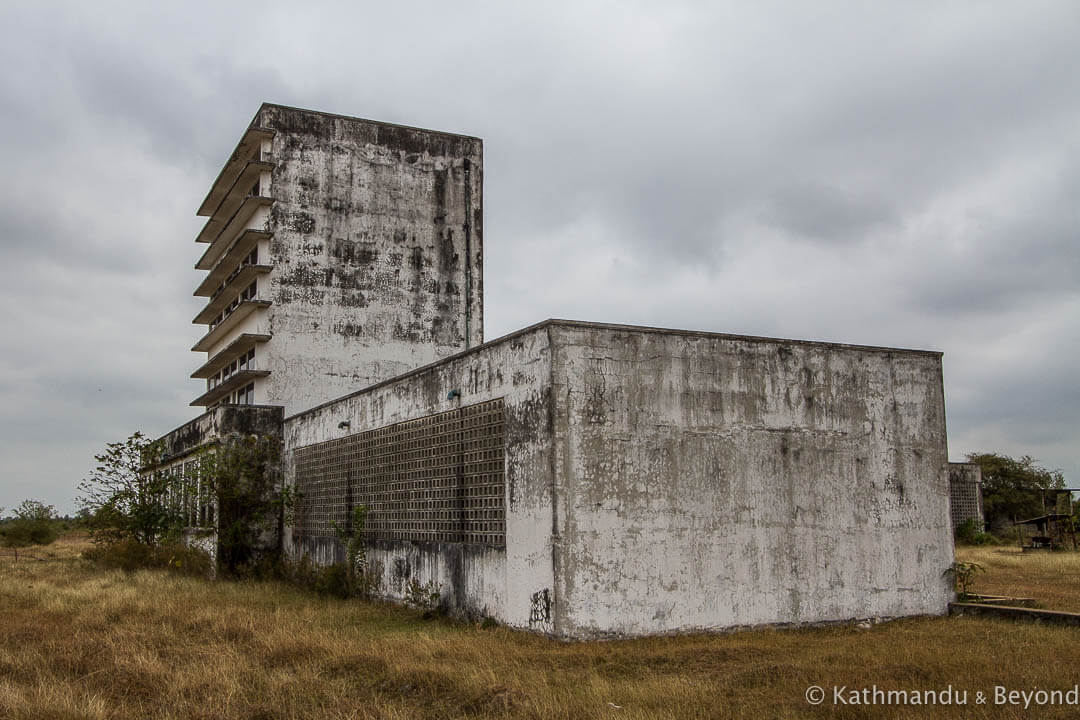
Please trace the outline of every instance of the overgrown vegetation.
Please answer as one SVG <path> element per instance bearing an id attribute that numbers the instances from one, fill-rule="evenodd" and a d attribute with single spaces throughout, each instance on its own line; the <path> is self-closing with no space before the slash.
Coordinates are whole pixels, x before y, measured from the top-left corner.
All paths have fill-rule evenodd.
<path id="1" fill-rule="evenodd" d="M 122 442 L 108 443 L 104 452 L 93 456 L 97 464 L 91 474 L 79 484 L 77 500 L 89 531 L 95 541 L 106 543 L 130 541 L 148 545 L 175 539 L 183 526 L 184 518 L 175 504 L 168 501 L 171 479 L 160 473 L 141 473 L 142 468 L 159 456 L 162 448 L 137 430 Z"/>
<path id="2" fill-rule="evenodd" d="M 171 543 L 156 545 L 149 545 L 131 540 L 123 540 L 118 542 L 96 544 L 82 553 L 83 558 L 108 569 L 118 569 L 130 573 L 140 569 L 157 568 L 185 575 L 205 578 L 211 573 L 211 558 L 205 551 L 178 543 Z"/>
<path id="3" fill-rule="evenodd" d="M 988 545 L 997 545 L 1000 541 L 995 536 L 980 529 L 981 524 L 975 518 L 968 518 L 957 527 L 955 531 L 955 539 L 958 544 L 979 546 Z"/>
<path id="4" fill-rule="evenodd" d="M 419 610 L 428 618 L 438 613 L 442 591 L 442 585 L 433 580 L 423 583 L 414 578 L 406 585 L 403 601 L 406 606 Z"/>
<path id="5" fill-rule="evenodd" d="M 198 453 L 190 464 L 197 468 L 197 478 L 155 470 L 146 472 L 142 469 L 160 464 L 163 448 L 137 431 L 122 442 L 109 443 L 104 452 L 95 456 L 96 468 L 79 486 L 80 513 L 95 542 L 118 547 L 101 553 L 100 557 L 116 557 L 121 566 L 129 567 L 141 558 L 155 568 L 163 552 L 136 549 L 134 545 L 165 548 L 164 555 L 172 555 L 188 520 L 184 504 L 214 508 L 205 521 L 217 532 L 216 569 L 229 576 L 275 576 L 280 574 L 280 535 L 295 498 L 290 489 L 278 487 L 281 442 L 277 438 L 255 435 L 233 435 Z"/>
<path id="6" fill-rule="evenodd" d="M 977 591 L 981 594 L 989 594 L 1034 599 L 1040 607 L 1057 610 L 1080 612 L 1080 552 L 1023 552 L 1017 545 L 1007 546 L 961 546 L 956 549 L 956 560 L 963 562 L 975 563 L 985 569 L 977 577 Z"/>
<path id="7" fill-rule="evenodd" d="M 1001 683 L 1013 688 L 1072 688 L 1067 668 L 1080 666 L 1080 630 L 1008 623 L 980 618 L 920 618 L 884 623 L 862 631 L 846 625 L 794 630 L 754 630 L 722 635 L 688 635 L 590 643 L 558 641 L 524 632 L 421 619 L 415 612 L 382 604 L 317 598 L 282 583 L 210 582 L 157 571 L 103 571 L 76 557 L 88 544 L 63 537 L 42 553 L 56 556 L 43 562 L 0 564 L 0 718 L 15 720 L 62 718 L 85 720 L 189 720 L 297 718 L 412 720 L 472 719 L 681 718 L 967 718 L 1074 718 L 1075 707 L 974 706 L 889 708 L 810 706 L 803 697 L 807 687 L 953 688 L 986 691 Z M 1074 553 L 1047 554 L 1038 561 L 1077 559 Z M 1003 549 L 971 548 L 971 553 L 997 553 Z"/>
<path id="8" fill-rule="evenodd" d="M 15 561 L 18 562 L 18 550 L 25 547 L 47 545 L 55 541 L 60 529 L 54 508 L 36 500 L 25 500 L 14 511 L 14 516 L 0 523 L 0 544 L 13 551 Z"/>
<path id="9" fill-rule="evenodd" d="M 295 501 L 290 489 L 279 487 L 280 440 L 273 437 L 254 435 L 233 435 L 223 440 L 203 455 L 202 477 L 216 503 L 218 541 L 217 568 L 229 576 L 262 575 L 273 572 L 280 561 L 280 538 L 286 515 Z"/>
<path id="10" fill-rule="evenodd" d="M 349 521 L 344 527 L 332 521 L 332 529 L 345 550 L 346 562 L 344 566 L 332 565 L 324 571 L 328 583 L 334 583 L 332 593 L 341 597 L 359 596 L 367 598 L 377 591 L 382 572 L 382 567 L 373 567 L 369 564 L 366 554 L 366 540 L 365 533 L 368 510 L 366 506 L 361 504 L 353 508 Z"/>
<path id="11" fill-rule="evenodd" d="M 1023 456 L 1018 459 L 995 453 L 972 453 L 967 455 L 967 460 L 980 466 L 982 474 L 982 489 L 985 520 L 991 528 L 1008 526 L 1018 521 L 1043 515 L 1047 510 L 1045 503 L 1051 497 L 1042 491 L 1065 487 L 1063 472 L 1056 470 L 1049 470 L 1039 465 L 1035 459 L 1029 456 Z"/>
<path id="12" fill-rule="evenodd" d="M 980 565 L 974 562 L 954 561 L 942 574 L 953 579 L 958 601 L 964 602 L 972 598 L 974 594 L 972 591 L 976 574 L 986 570 Z"/>

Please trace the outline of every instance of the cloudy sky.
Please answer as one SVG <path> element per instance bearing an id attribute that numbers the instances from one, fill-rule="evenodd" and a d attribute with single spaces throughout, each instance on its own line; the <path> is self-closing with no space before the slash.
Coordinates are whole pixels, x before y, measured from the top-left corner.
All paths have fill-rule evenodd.
<path id="1" fill-rule="evenodd" d="M 0 507 L 33 496 L 72 512 L 74 487 L 91 467 L 93 452 L 139 428 L 155 437 L 194 417 L 195 313 L 197 207 L 262 100 L 480 136 L 485 140 L 486 338 L 555 317 L 942 350 L 944 359 L 950 456 L 981 449 L 1034 456 L 1080 486 L 1080 6 L 1074 2 L 608 2 L 448 3 L 47 3 L 6 3 L 0 14 L 0 292 L 5 311 L 0 336 Z"/>

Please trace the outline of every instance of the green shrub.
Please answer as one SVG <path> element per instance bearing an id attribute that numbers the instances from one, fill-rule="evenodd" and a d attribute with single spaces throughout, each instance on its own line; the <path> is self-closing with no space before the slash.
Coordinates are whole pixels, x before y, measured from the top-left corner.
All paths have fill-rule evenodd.
<path id="1" fill-rule="evenodd" d="M 0 544 L 14 551 L 15 560 L 18 561 L 18 548 L 36 545 L 48 545 L 55 541 L 59 533 L 59 524 L 56 519 L 54 507 L 35 500 L 25 500 L 15 511 L 15 516 L 0 524 Z"/>
<path id="2" fill-rule="evenodd" d="M 132 540 L 122 540 L 111 543 L 100 543 L 83 553 L 84 558 L 108 569 L 119 569 L 130 573 L 140 569 L 164 569 L 183 575 L 207 577 L 211 574 L 212 564 L 209 555 L 204 551 L 178 543 L 159 545 L 149 545 Z"/>
<path id="3" fill-rule="evenodd" d="M 422 611 L 425 617 L 432 617 L 438 613 L 442 586 L 434 580 L 422 584 L 414 577 L 405 589 L 403 601 L 406 606 Z"/>
<path id="4" fill-rule="evenodd" d="M 291 584 L 306 590 L 322 595 L 328 595 L 341 598 L 347 598 L 355 595 L 355 587 L 352 582 L 347 566 L 342 564 L 336 564 L 328 566 L 320 566 L 313 563 L 305 553 L 298 561 L 290 563 L 286 562 L 281 565 L 279 578 Z"/>
<path id="5" fill-rule="evenodd" d="M 336 564 L 316 570 L 314 588 L 317 593 L 342 598 L 348 598 L 352 593 L 352 585 L 347 567 L 341 564 Z"/>
<path id="6" fill-rule="evenodd" d="M 976 573 L 985 573 L 985 567 L 973 562 L 959 562 L 953 562 L 942 574 L 953 579 L 958 601 L 963 602 L 967 601 L 973 597 L 972 588 Z"/>
<path id="7" fill-rule="evenodd" d="M 993 535 L 980 529 L 982 524 L 973 518 L 969 518 L 957 527 L 955 531 L 955 539 L 958 544 L 979 546 L 1000 544 L 999 539 Z"/>
<path id="8" fill-rule="evenodd" d="M 331 523 L 333 530 L 344 547 L 346 556 L 345 572 L 347 585 L 346 596 L 370 597 L 378 591 L 382 574 L 382 567 L 377 563 L 369 563 L 366 556 L 366 543 L 365 532 L 368 510 L 365 505 L 359 505 L 353 508 L 349 523 L 344 527 L 335 522 Z"/>
<path id="9" fill-rule="evenodd" d="M 954 534 L 955 539 L 957 543 L 967 545 L 974 544 L 974 540 L 976 536 L 980 531 L 979 525 L 974 518 L 969 518 L 956 527 Z"/>

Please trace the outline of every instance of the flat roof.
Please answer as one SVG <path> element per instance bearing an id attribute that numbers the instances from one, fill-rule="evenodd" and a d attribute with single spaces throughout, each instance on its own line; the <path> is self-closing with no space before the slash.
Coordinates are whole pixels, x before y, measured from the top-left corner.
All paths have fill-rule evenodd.
<path id="1" fill-rule="evenodd" d="M 355 122 L 360 122 L 378 126 L 389 127 L 426 133 L 473 140 L 482 141 L 482 138 L 475 136 L 395 123 L 373 120 L 359 117 L 302 108 L 275 103 L 263 102 L 252 121 L 250 128 L 257 129 L 256 122 L 263 108 L 279 108 L 285 110 L 330 118 L 339 119 Z"/>
<path id="2" fill-rule="evenodd" d="M 944 353 L 940 351 L 924 350 L 850 344 L 810 340 L 798 340 L 703 331 L 685 330 L 647 326 L 582 321 L 552 318 L 531 325 L 379 382 L 324 402 L 289 416 L 285 420 L 296 418 L 369 391 L 429 370 L 443 364 L 548 327 L 561 327 L 581 329 L 604 330 L 732 340 L 757 343 L 784 344 L 863 352 L 908 354 L 941 358 Z"/>

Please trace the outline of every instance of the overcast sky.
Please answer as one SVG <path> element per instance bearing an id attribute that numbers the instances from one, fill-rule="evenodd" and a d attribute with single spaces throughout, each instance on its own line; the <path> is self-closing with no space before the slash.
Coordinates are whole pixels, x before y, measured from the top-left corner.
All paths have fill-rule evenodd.
<path id="1" fill-rule="evenodd" d="M 950 457 L 981 450 L 1032 455 L 1080 486 L 1080 6 L 1075 2 L 745 2 L 427 3 L 6 3 L 0 14 L 0 295 L 5 309 L 0 342 L 0 507 L 34 497 L 73 512 L 75 484 L 91 469 L 93 453 L 138 429 L 156 437 L 193 418 L 201 383 L 187 377 L 202 360 L 188 350 L 201 332 L 189 321 L 199 309 L 195 211 L 262 100 L 472 135 L 485 141 L 485 304 L 487 340 L 549 317 L 942 350 Z"/>

